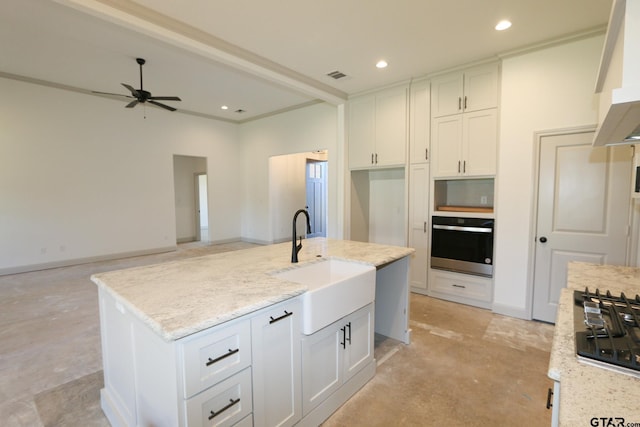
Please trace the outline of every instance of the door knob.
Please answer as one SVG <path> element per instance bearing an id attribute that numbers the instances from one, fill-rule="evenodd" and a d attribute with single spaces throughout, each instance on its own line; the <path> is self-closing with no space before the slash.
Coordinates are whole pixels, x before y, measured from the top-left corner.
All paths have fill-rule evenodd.
<path id="1" fill-rule="evenodd" d="M 545 243 L 547 242 L 547 238 L 543 236 L 544 237 L 540 237 L 539 240 L 541 243 Z"/>

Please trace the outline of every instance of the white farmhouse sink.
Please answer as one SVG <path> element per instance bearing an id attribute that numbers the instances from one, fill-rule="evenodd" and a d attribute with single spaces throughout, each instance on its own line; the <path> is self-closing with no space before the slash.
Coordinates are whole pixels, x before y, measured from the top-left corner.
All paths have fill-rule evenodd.
<path id="1" fill-rule="evenodd" d="M 375 288 L 376 270 L 374 266 L 332 259 L 305 265 L 289 270 L 274 274 L 274 276 L 285 280 L 302 284 L 308 286 L 308 291 L 302 295 L 302 330 L 304 334 L 309 335 L 364 306 L 375 300 Z"/>

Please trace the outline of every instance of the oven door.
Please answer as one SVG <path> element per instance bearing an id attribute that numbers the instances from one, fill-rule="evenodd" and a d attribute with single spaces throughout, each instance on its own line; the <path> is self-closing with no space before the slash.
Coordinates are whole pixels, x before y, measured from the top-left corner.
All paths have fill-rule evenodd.
<path id="1" fill-rule="evenodd" d="M 431 267 L 441 269 L 489 277 L 493 276 L 493 237 L 494 219 L 446 217 L 432 217 Z"/>

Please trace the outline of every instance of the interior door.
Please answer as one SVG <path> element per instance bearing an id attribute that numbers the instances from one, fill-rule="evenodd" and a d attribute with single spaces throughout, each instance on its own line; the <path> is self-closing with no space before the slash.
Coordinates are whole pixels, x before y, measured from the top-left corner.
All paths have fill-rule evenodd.
<path id="1" fill-rule="evenodd" d="M 534 276 L 533 318 L 549 322 L 555 322 L 560 289 L 566 286 L 568 261 L 579 261 L 600 264 L 625 265 L 627 253 L 630 198 L 631 150 L 629 146 L 592 148 L 593 132 L 581 132 L 540 136 L 539 141 L 538 211 L 537 218 Z"/>
<path id="2" fill-rule="evenodd" d="M 327 161 L 319 161 L 307 160 L 306 171 L 306 206 L 310 216 L 311 234 L 307 234 L 307 238 L 316 237 L 326 237 L 326 225 L 327 221 L 326 214 L 327 209 L 326 204 L 326 187 L 327 165 Z"/>

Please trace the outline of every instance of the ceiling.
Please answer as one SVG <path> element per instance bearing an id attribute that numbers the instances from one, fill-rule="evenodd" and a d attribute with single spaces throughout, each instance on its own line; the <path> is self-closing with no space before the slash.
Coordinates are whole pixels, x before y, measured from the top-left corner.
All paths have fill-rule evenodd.
<path id="1" fill-rule="evenodd" d="M 0 5 L 0 76 L 38 82 L 90 94 L 94 91 L 128 94 L 121 82 L 139 88 L 139 72 L 135 57 L 145 57 L 144 88 L 156 96 L 180 95 L 182 102 L 165 101 L 180 111 L 237 122 L 242 122 L 321 100 L 337 104 L 353 94 L 437 72 L 459 65 L 491 58 L 520 49 L 583 33 L 604 31 L 613 0 L 276 0 L 272 1 L 236 0 L 1 0 Z M 513 27 L 501 33 L 492 29 L 498 21 L 506 18 L 513 22 Z M 334 80 L 325 74 L 337 70 L 347 74 L 345 78 Z M 115 108 L 123 108 L 129 100 L 112 96 Z M 374 66 L 379 59 L 385 59 L 390 65 L 381 71 Z"/>

